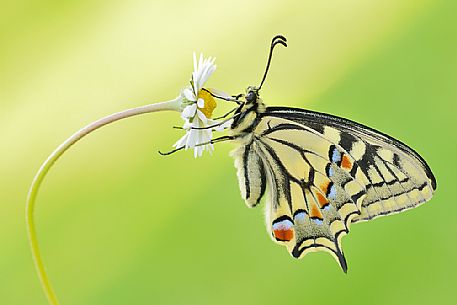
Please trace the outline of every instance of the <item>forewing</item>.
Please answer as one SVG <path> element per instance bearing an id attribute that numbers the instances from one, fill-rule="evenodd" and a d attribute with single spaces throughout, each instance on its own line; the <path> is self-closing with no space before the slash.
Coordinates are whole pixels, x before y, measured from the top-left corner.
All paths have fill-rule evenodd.
<path id="1" fill-rule="evenodd" d="M 278 107 L 269 107 L 264 119 L 268 120 L 269 116 L 281 119 L 286 119 L 288 123 L 292 122 L 332 142 L 341 158 L 337 160 L 342 168 L 350 169 L 350 175 L 366 186 L 366 196 L 362 203 L 360 215 L 354 218 L 352 222 L 362 221 L 412 208 L 430 199 L 436 188 L 436 181 L 429 167 L 423 158 L 415 151 L 403 143 L 387 135 L 370 128 L 349 120 L 325 114 L 298 109 Z"/>

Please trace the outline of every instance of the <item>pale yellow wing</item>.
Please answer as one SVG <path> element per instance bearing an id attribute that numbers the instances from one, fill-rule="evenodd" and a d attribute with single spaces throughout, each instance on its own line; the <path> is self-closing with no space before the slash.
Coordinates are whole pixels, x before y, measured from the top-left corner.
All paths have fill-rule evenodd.
<path id="1" fill-rule="evenodd" d="M 262 115 L 253 133 L 253 141 L 248 145 L 240 147 L 234 155 L 236 160 L 241 191 L 248 205 L 252 206 L 258 203 L 267 188 L 268 196 L 266 209 L 267 227 L 273 239 L 279 243 L 285 245 L 293 256 L 299 258 L 310 252 L 323 250 L 333 254 L 345 272 L 347 268 L 341 245 L 341 237 L 349 232 L 349 227 L 351 223 L 397 212 L 414 207 L 430 199 L 436 186 L 434 177 L 424 160 L 410 148 L 398 141 L 364 126 L 345 119 L 299 109 L 271 107 Z"/>

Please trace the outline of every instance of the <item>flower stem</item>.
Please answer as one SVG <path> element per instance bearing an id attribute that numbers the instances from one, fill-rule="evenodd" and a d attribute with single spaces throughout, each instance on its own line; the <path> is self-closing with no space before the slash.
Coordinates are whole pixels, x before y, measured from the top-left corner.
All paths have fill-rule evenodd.
<path id="1" fill-rule="evenodd" d="M 49 304 L 54 305 L 58 305 L 59 302 L 53 289 L 45 268 L 38 243 L 34 217 L 35 202 L 40 187 L 47 174 L 54 164 L 63 154 L 67 150 L 74 144 L 87 135 L 99 128 L 122 119 L 142 114 L 161 111 L 180 111 L 180 98 L 173 99 L 175 100 L 152 104 L 140 107 L 128 109 L 124 111 L 118 112 L 100 119 L 88 125 L 75 133 L 53 151 L 42 165 L 36 174 L 29 189 L 26 205 L 26 221 L 28 236 L 33 258 L 39 279 Z"/>

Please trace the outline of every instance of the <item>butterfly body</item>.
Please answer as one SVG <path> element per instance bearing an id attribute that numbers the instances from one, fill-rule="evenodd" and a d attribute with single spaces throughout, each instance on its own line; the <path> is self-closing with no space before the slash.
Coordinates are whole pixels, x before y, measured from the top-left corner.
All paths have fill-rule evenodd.
<path id="1" fill-rule="evenodd" d="M 373 129 L 349 120 L 326 114 L 296 108 L 278 107 L 266 107 L 260 98 L 258 88 L 249 87 L 244 101 L 236 111 L 230 133 L 239 146 L 231 153 L 234 158 L 242 196 L 249 207 L 257 206 L 266 193 L 266 213 L 267 230 L 275 242 L 286 246 L 292 256 L 299 258 L 310 252 L 325 251 L 333 255 L 345 272 L 347 268 L 341 245 L 341 237 L 348 233 L 351 224 L 381 216 L 400 212 L 417 206 L 431 198 L 436 187 L 436 181 L 426 162 L 413 150 L 403 143 Z"/>

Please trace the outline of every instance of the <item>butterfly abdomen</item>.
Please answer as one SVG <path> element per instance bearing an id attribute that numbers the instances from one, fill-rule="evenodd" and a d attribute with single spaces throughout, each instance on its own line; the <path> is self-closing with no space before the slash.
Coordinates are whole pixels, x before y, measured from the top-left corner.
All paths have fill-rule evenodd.
<path id="1" fill-rule="evenodd" d="M 256 152 L 256 142 L 250 141 L 231 152 L 231 156 L 235 158 L 235 166 L 237 169 L 237 173 L 241 195 L 245 201 L 248 207 L 254 207 L 259 203 L 265 192 L 266 188 L 266 171 L 264 162 L 261 159 Z"/>

